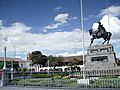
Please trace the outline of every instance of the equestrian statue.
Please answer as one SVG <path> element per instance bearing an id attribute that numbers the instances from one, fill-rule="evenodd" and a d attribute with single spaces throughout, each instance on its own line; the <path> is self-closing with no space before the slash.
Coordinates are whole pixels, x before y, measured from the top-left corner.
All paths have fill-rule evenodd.
<path id="1" fill-rule="evenodd" d="M 89 30 L 89 34 L 92 35 L 91 42 L 90 44 L 91 46 L 95 38 L 96 39 L 103 38 L 104 40 L 105 41 L 101 44 L 104 44 L 107 40 L 107 43 L 108 45 L 111 38 L 112 34 L 111 32 L 107 32 L 101 23 L 102 22 L 98 22 L 99 25 L 96 31 L 92 31 L 94 30 L 92 29 Z"/>

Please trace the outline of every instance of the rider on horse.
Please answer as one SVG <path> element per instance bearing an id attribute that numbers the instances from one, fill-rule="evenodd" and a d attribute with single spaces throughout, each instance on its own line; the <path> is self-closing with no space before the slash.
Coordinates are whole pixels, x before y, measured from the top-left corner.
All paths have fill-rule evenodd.
<path id="1" fill-rule="evenodd" d="M 98 22 L 99 25 L 97 31 L 95 31 L 97 37 L 98 36 L 99 37 L 100 36 L 104 34 L 105 34 L 106 30 L 105 29 L 101 23 L 102 22 Z"/>
<path id="2" fill-rule="evenodd" d="M 96 39 L 103 38 L 104 40 L 105 41 L 101 44 L 104 44 L 107 40 L 107 43 L 108 45 L 111 38 L 112 34 L 111 32 L 107 32 L 101 23 L 102 22 L 98 22 L 99 25 L 96 31 L 96 29 L 91 29 L 89 30 L 89 34 L 92 35 L 90 46 L 93 42 L 95 38 Z M 96 25 L 95 24 L 95 26 L 96 26 Z M 95 31 L 94 32 L 94 30 L 95 30 Z"/>

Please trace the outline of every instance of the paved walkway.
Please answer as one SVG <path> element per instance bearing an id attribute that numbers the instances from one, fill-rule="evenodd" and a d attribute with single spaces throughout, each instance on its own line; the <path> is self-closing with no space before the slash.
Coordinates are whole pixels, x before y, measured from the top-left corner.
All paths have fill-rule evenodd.
<path id="1" fill-rule="evenodd" d="M 120 90 L 120 88 L 96 88 L 98 89 L 94 88 L 86 88 L 72 89 L 60 89 L 52 88 L 48 89 L 50 88 L 46 88 L 32 87 L 0 87 L 0 90 Z"/>

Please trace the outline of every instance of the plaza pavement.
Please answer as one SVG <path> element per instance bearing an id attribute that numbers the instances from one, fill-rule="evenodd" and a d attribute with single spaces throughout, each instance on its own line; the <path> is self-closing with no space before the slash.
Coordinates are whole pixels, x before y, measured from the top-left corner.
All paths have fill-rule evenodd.
<path id="1" fill-rule="evenodd" d="M 54 88 L 47 88 L 33 87 L 0 87 L 0 90 L 120 90 L 120 88 L 85 88 L 71 89 L 62 89 L 58 88 L 60 89 Z"/>

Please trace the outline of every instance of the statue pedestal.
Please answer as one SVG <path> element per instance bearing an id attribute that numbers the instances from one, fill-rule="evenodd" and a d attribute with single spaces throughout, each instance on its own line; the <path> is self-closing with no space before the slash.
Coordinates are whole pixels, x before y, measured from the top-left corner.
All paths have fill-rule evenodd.
<path id="1" fill-rule="evenodd" d="M 107 45 L 104 44 L 102 45 L 96 45 L 90 46 L 87 50 L 86 60 L 85 65 L 85 69 L 88 70 L 106 70 L 104 69 L 108 70 L 111 69 L 115 69 L 117 65 L 116 62 L 116 58 L 115 53 L 113 49 L 113 46 L 110 44 L 105 44 Z"/>

